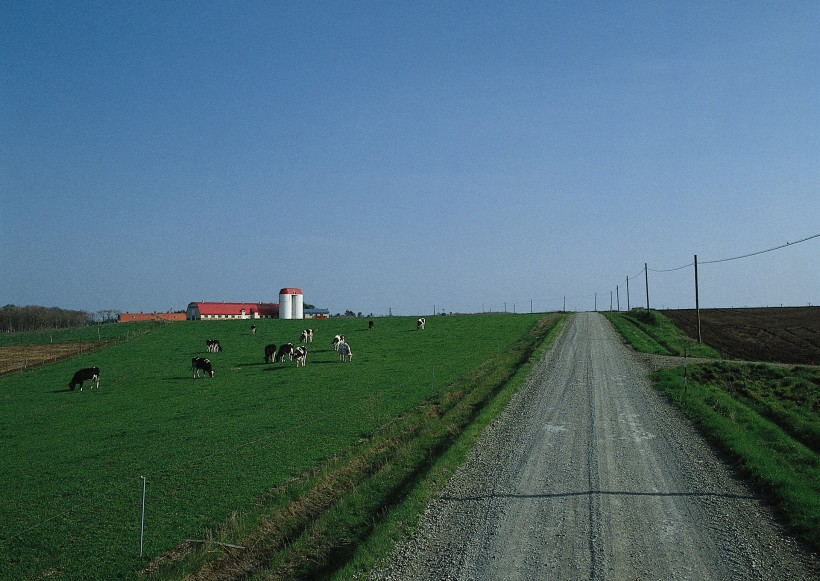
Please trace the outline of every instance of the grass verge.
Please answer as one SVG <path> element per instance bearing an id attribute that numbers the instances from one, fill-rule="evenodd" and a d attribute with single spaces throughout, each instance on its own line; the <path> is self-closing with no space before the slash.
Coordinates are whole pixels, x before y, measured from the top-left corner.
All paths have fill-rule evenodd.
<path id="1" fill-rule="evenodd" d="M 784 369 L 763 365 L 734 364 L 719 362 L 701 366 L 693 366 L 685 380 L 680 368 L 655 373 L 656 386 L 668 396 L 735 465 L 739 472 L 764 493 L 777 508 L 786 523 L 815 550 L 820 550 L 820 457 L 818 453 L 818 436 L 820 429 L 820 371 L 806 368 Z"/>
<path id="2" fill-rule="evenodd" d="M 628 312 L 611 312 L 603 313 L 606 317 L 635 349 L 644 353 L 663 355 L 684 356 L 720 359 L 719 354 L 712 348 L 689 337 L 678 328 L 664 315 L 656 311 L 648 311 L 644 309 L 634 309 Z"/>

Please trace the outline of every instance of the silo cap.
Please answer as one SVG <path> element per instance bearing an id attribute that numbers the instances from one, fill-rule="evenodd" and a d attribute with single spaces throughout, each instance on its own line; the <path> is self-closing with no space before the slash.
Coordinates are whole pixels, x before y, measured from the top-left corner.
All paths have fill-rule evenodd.
<path id="1" fill-rule="evenodd" d="M 279 294 L 282 295 L 292 295 L 296 294 L 301 295 L 302 293 L 301 289 L 295 288 L 285 288 L 281 289 Z"/>

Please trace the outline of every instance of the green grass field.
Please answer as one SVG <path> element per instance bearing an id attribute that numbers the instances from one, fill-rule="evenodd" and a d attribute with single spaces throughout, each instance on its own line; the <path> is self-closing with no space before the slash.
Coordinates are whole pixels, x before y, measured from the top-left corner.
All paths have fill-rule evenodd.
<path id="1" fill-rule="evenodd" d="M 628 312 L 611 312 L 603 313 L 633 347 L 641 352 L 661 355 L 698 357 L 720 359 L 719 354 L 712 348 L 689 337 L 674 325 L 667 317 L 656 311 L 648 311 L 641 309 L 634 309 Z"/>
<path id="2" fill-rule="evenodd" d="M 77 358 L 0 378 L 3 420 L 0 430 L 0 473 L 4 484 L 0 509 L 0 578 L 79 578 L 92 572 L 95 578 L 134 578 L 150 559 L 176 547 L 184 539 L 205 539 L 235 514 L 254 514 L 260 498 L 273 488 L 362 444 L 392 421 L 447 392 L 447 388 L 494 353 L 508 350 L 530 330 L 540 315 L 433 317 L 424 332 L 416 331 L 414 318 L 379 318 L 372 333 L 363 319 L 337 319 L 321 321 L 257 321 L 257 335 L 249 333 L 250 322 L 187 322 L 162 325 L 151 332 Z M 290 363 L 264 364 L 262 351 L 266 343 L 296 342 L 300 330 L 309 324 L 317 331 L 304 369 Z M 66 386 L 74 369 L 95 365 L 101 367 L 101 390 L 69 391 Z M 213 361 L 215 378 L 192 379 L 189 359 L 205 355 Z M 340 363 L 330 341 L 335 333 L 345 334 L 354 352 L 353 363 Z M 147 479 L 144 559 L 139 559 L 142 475 Z M 225 351 L 215 354 L 205 353 L 205 339 L 218 337 Z"/>

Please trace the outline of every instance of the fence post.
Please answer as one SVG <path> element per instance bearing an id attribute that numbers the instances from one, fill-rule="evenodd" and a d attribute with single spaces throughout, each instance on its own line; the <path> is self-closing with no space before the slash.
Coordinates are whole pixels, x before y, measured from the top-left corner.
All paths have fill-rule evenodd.
<path id="1" fill-rule="evenodd" d="M 140 541 L 140 558 L 143 558 L 144 536 L 145 510 L 146 486 L 146 477 L 141 475 L 142 484 L 143 482 L 142 501 L 141 526 Z"/>

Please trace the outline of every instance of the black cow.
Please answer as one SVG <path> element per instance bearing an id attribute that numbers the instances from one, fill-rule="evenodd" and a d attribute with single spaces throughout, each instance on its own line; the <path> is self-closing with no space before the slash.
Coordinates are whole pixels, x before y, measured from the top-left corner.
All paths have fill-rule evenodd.
<path id="1" fill-rule="evenodd" d="M 264 359 L 266 363 L 271 363 L 273 359 L 275 359 L 277 351 L 277 347 L 275 344 L 265 345 L 264 351 L 265 355 L 264 354 Z"/>
<path id="2" fill-rule="evenodd" d="M 222 350 L 219 340 L 213 339 L 207 339 L 206 342 L 208 352 L 221 352 Z"/>
<path id="3" fill-rule="evenodd" d="M 286 355 L 292 362 L 294 353 L 294 347 L 292 343 L 287 343 L 280 346 L 276 357 L 279 361 L 283 362 Z"/>
<path id="4" fill-rule="evenodd" d="M 99 390 L 100 370 L 97 366 L 92 368 L 86 368 L 78 370 L 74 375 L 68 386 L 73 391 L 78 384 L 81 392 L 83 389 L 83 385 L 85 381 L 89 380 L 94 382 L 94 385 L 89 389 L 92 389 L 96 386 Z"/>
<path id="5" fill-rule="evenodd" d="M 371 331 L 374 329 L 374 323 L 371 319 L 368 323 L 368 330 Z"/>
<path id="6" fill-rule="evenodd" d="M 196 357 L 191 359 L 192 365 L 191 367 L 194 378 L 198 378 L 200 370 L 205 372 L 205 374 L 213 378 L 214 374 L 210 360 L 206 358 Z"/>

